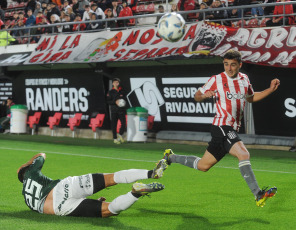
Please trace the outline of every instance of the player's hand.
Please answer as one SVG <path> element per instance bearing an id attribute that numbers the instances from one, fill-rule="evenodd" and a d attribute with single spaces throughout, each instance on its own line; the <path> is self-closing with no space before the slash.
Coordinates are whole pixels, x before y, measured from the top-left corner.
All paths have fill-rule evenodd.
<path id="1" fill-rule="evenodd" d="M 106 198 L 105 197 L 101 197 L 97 200 L 102 202 L 106 201 Z"/>
<path id="2" fill-rule="evenodd" d="M 272 92 L 276 91 L 280 84 L 280 80 L 278 79 L 274 79 L 271 81 L 270 88 L 272 91 Z"/>
<path id="3" fill-rule="evenodd" d="M 205 99 L 208 98 L 214 97 L 216 92 L 217 91 L 206 91 L 203 95 L 202 97 Z"/>

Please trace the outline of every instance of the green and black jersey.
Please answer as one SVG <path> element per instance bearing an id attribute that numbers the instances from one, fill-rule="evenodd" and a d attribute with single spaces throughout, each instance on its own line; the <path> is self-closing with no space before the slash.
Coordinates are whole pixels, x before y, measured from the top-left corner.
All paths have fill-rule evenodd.
<path id="1" fill-rule="evenodd" d="M 26 203 L 29 208 L 40 213 L 43 213 L 43 208 L 45 200 L 50 191 L 53 189 L 60 180 L 53 180 L 45 176 L 41 173 L 41 170 L 45 161 L 45 160 L 42 156 L 38 156 L 33 162 L 27 170 L 24 176 L 23 185 L 23 189 L 22 193 L 24 197 Z"/>

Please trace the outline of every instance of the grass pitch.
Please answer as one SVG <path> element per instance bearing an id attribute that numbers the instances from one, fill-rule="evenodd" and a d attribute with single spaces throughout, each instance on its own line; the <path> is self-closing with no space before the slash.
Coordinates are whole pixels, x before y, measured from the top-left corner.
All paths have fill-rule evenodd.
<path id="1" fill-rule="evenodd" d="M 0 229 L 35 229 L 39 230 L 54 229 L 129 229 L 133 230 L 144 229 L 207 229 L 295 229 L 296 225 L 295 211 L 296 201 L 296 154 L 284 151 L 260 150 L 254 150 L 250 149 L 252 166 L 260 186 L 278 186 L 278 194 L 273 198 L 268 200 L 266 206 L 262 208 L 256 206 L 253 196 L 240 174 L 237 160 L 231 156 L 227 156 L 207 173 L 202 172 L 176 164 L 171 165 L 165 172 L 164 177 L 156 181 L 165 184 L 165 189 L 148 197 L 141 198 L 129 209 L 123 212 L 118 216 L 107 219 L 64 217 L 45 215 L 34 212 L 27 207 L 21 194 L 22 185 L 17 178 L 16 171 L 20 165 L 26 162 L 35 154 L 43 151 L 48 155 L 42 170 L 44 174 L 54 179 L 97 172 L 113 172 L 124 169 L 135 168 L 152 169 L 161 157 L 164 149 L 171 148 L 178 154 L 182 154 L 202 156 L 205 150 L 205 146 L 195 146 L 174 144 L 142 143 L 126 143 L 122 145 L 114 145 L 111 141 L 101 140 L 62 138 L 44 136 L 12 135 L 0 135 L 0 162 L 1 170 L 0 185 Z M 111 201 L 118 196 L 131 190 L 131 184 L 120 184 L 95 194 L 91 197 L 96 199 L 102 196 L 106 197 L 107 201 Z M 150 179 L 141 182 L 150 182 L 154 180 Z"/>

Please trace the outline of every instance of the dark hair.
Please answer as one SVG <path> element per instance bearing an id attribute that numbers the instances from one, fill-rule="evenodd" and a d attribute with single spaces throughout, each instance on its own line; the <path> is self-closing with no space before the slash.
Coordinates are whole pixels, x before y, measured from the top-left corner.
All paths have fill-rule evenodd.
<path id="1" fill-rule="evenodd" d="M 118 78 L 114 78 L 113 77 L 112 82 L 116 81 L 120 82 L 120 79 Z"/>
<path id="2" fill-rule="evenodd" d="M 238 63 L 241 63 L 241 53 L 238 51 L 234 50 L 230 49 L 232 50 L 228 50 L 223 57 L 223 59 L 230 59 L 230 60 L 234 59 L 238 61 Z"/>
<path id="3" fill-rule="evenodd" d="M 22 168 L 21 168 L 18 174 L 18 178 L 21 183 L 23 183 L 24 175 L 27 170 L 28 169 L 30 165 L 27 166 Z"/>

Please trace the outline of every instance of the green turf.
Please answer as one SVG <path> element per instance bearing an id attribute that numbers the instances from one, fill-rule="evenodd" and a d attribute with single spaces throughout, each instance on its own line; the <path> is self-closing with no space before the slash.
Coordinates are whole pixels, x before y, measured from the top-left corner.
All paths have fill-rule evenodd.
<path id="1" fill-rule="evenodd" d="M 227 156 L 207 173 L 201 172 L 176 164 L 169 167 L 163 178 L 157 180 L 166 186 L 165 190 L 151 195 L 151 199 L 147 197 L 142 198 L 129 209 L 123 212 L 119 216 L 106 219 L 63 217 L 44 215 L 33 212 L 28 209 L 21 194 L 22 185 L 17 180 L 16 171 L 19 166 L 24 163 L 36 153 L 44 152 L 48 155 L 43 169 L 43 173 L 54 179 L 94 172 L 113 172 L 124 169 L 137 168 L 152 169 L 165 148 L 172 148 L 176 153 L 202 156 L 206 146 L 195 146 L 174 144 L 142 143 L 126 143 L 122 145 L 114 145 L 111 141 L 101 140 L 62 138 L 41 136 L 18 135 L 0 135 L 0 166 L 1 171 L 0 216 L 0 229 L 35 229 L 42 230 L 51 229 L 130 229 L 134 230 L 143 229 L 178 229 L 182 230 L 199 229 L 295 229 L 296 225 L 295 211 L 296 201 L 296 154 L 290 152 L 266 150 L 250 150 L 252 166 L 258 182 L 262 186 L 267 185 L 278 186 L 278 192 L 275 198 L 268 200 L 265 208 L 260 208 L 255 205 L 254 198 L 240 174 L 237 160 L 231 156 Z M 127 193 L 131 188 L 131 184 L 121 184 L 95 194 L 92 198 L 106 197 L 108 202 L 120 195 Z"/>

